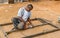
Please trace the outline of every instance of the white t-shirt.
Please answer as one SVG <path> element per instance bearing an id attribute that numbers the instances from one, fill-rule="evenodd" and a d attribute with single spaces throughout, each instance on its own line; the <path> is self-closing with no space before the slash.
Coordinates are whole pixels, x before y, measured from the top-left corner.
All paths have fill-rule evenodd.
<path id="1" fill-rule="evenodd" d="M 18 16 L 23 17 L 21 18 L 25 21 L 27 21 L 28 17 L 29 19 L 31 15 L 32 14 L 24 9 L 26 8 L 20 8 L 17 15 Z"/>

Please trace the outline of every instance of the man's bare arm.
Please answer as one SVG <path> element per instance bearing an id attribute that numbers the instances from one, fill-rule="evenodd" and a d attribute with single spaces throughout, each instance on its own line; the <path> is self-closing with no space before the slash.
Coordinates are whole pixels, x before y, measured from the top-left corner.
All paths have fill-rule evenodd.
<path id="1" fill-rule="evenodd" d="M 28 22 L 32 25 L 30 18 L 28 18 Z"/>
<path id="2" fill-rule="evenodd" d="M 23 17 L 17 17 L 21 20 L 20 21 L 25 23 L 25 21 L 21 18 Z"/>

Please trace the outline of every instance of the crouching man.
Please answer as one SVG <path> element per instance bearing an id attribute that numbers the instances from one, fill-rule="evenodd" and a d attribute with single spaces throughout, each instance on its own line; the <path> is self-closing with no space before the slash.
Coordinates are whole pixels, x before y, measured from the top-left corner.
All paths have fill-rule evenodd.
<path id="1" fill-rule="evenodd" d="M 32 4 L 28 4 L 27 6 L 20 8 L 18 12 L 17 17 L 14 17 L 12 20 L 12 21 L 14 25 L 14 29 L 20 29 L 17 27 L 20 27 L 22 29 L 26 29 L 26 25 L 27 21 L 32 25 L 32 24 L 30 20 L 31 12 L 29 12 L 33 9 L 33 5 Z M 19 25 L 21 26 L 18 26 Z"/>

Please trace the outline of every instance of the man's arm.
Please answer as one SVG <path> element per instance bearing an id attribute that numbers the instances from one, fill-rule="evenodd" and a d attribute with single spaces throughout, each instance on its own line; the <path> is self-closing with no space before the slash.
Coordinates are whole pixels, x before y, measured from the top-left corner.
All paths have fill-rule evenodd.
<path id="1" fill-rule="evenodd" d="M 33 26 L 33 24 L 31 22 L 30 18 L 28 18 L 28 22 Z"/>
<path id="2" fill-rule="evenodd" d="M 21 18 L 23 17 L 17 17 L 21 20 L 20 21 L 25 23 L 25 21 Z"/>

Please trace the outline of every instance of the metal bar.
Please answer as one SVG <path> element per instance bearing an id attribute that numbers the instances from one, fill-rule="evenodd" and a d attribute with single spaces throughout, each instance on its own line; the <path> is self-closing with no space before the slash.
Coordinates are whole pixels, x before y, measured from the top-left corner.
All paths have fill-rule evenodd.
<path id="1" fill-rule="evenodd" d="M 13 22 L 9 23 L 0 24 L 0 26 L 4 26 L 14 24 L 12 23 Z"/>
<path id="2" fill-rule="evenodd" d="M 48 23 L 49 25 L 54 27 L 60 29 L 58 26 L 51 23 Z"/>
<path id="3" fill-rule="evenodd" d="M 33 38 L 34 37 L 43 35 L 55 32 L 60 30 L 60 29 L 55 29 L 53 30 L 52 30 L 45 32 L 40 33 L 28 36 L 22 38 Z"/>
<path id="4" fill-rule="evenodd" d="M 48 20 L 43 18 L 36 18 L 34 19 L 38 20 L 42 23 L 49 23 L 47 22 L 51 23 L 52 22 Z"/>
<path id="5" fill-rule="evenodd" d="M 53 24 L 52 23 L 52 22 L 46 19 L 40 18 L 35 18 L 38 20 L 43 23 L 47 23 L 47 24 L 56 28 L 60 28 L 59 27 Z"/>
<path id="6" fill-rule="evenodd" d="M 1 29 L 3 33 L 5 38 L 9 38 L 8 37 L 7 33 L 3 30 L 1 26 L 0 27 L 0 31 Z"/>

